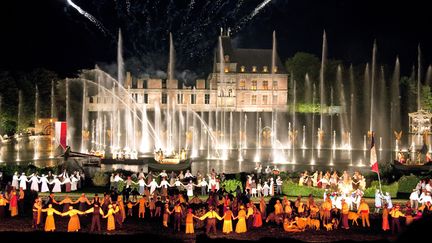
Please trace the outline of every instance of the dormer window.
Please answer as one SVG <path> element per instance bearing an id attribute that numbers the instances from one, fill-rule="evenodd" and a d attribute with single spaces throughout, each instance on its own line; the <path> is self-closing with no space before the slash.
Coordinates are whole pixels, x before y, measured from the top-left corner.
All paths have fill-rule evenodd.
<path id="1" fill-rule="evenodd" d="M 245 72 L 245 66 L 241 66 L 240 68 L 240 72 Z"/>
<path id="2" fill-rule="evenodd" d="M 224 67 L 224 72 L 227 73 L 229 72 L 229 67 L 227 66 Z"/>
<path id="3" fill-rule="evenodd" d="M 256 72 L 257 71 L 257 67 L 256 66 L 252 66 L 252 72 Z"/>
<path id="4" fill-rule="evenodd" d="M 268 72 L 268 67 L 267 66 L 263 66 L 263 72 Z"/>
<path id="5" fill-rule="evenodd" d="M 225 55 L 224 58 L 225 63 L 226 62 L 230 62 L 230 60 L 229 55 Z"/>

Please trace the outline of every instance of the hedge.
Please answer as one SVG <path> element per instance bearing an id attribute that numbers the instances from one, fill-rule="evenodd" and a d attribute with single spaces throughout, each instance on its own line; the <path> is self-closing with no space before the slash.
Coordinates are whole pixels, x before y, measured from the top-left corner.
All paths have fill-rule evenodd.
<path id="1" fill-rule="evenodd" d="M 225 181 L 221 183 L 221 187 L 224 187 L 227 192 L 232 193 L 235 197 L 236 195 L 236 190 L 238 186 L 240 187 L 241 191 L 243 191 L 242 182 L 239 180 L 235 179 L 231 179 L 229 180 L 225 180 Z"/>
<path id="2" fill-rule="evenodd" d="M 383 193 L 389 192 L 392 198 L 396 198 L 399 186 L 398 182 L 395 182 L 389 185 L 381 185 Z M 373 181 L 371 184 L 371 186 L 367 188 L 366 189 L 364 192 L 364 197 L 370 198 L 374 198 L 376 189 L 379 189 L 379 185 L 378 181 Z"/>
<path id="3" fill-rule="evenodd" d="M 399 179 L 398 184 L 399 182 L 399 187 L 398 192 L 403 193 L 411 193 L 416 186 L 417 184 L 420 180 L 420 178 L 412 174 L 408 176 L 403 176 Z"/>
<path id="4" fill-rule="evenodd" d="M 325 190 L 320 188 L 315 187 L 301 186 L 291 180 L 287 179 L 288 180 L 285 180 L 282 186 L 282 192 L 284 195 L 291 196 L 309 196 L 311 193 L 314 197 L 318 197 L 322 198 L 324 194 Z"/>
<path id="5" fill-rule="evenodd" d="M 119 181 L 117 185 L 117 190 L 120 192 L 122 192 L 126 184 L 126 181 Z M 135 189 L 139 190 L 138 189 L 139 185 L 137 184 L 132 183 L 131 187 L 131 191 L 133 191 Z"/>
<path id="6" fill-rule="evenodd" d="M 0 165 L 0 169 L 3 173 L 3 177 L 7 179 L 7 180 L 11 179 L 15 172 L 18 172 L 18 174 L 24 173 L 27 175 L 37 172 L 39 176 L 43 174 L 47 175 L 50 170 L 53 174 L 57 174 L 60 172 L 59 171 L 58 167 L 37 167 L 32 163 L 28 163 L 27 165 L 9 164 Z"/>
<path id="7" fill-rule="evenodd" d="M 93 185 L 98 186 L 106 186 L 108 184 L 109 180 L 109 176 L 103 172 L 99 171 L 98 172 L 97 171 L 92 179 Z"/>

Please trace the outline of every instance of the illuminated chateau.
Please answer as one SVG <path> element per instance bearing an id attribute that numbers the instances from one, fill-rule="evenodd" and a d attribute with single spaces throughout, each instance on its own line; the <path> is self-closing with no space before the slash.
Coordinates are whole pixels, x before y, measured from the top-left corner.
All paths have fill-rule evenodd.
<path id="1" fill-rule="evenodd" d="M 184 110 L 188 107 L 195 111 L 209 111 L 219 108 L 228 111 L 261 112 L 271 112 L 273 108 L 279 111 L 285 111 L 287 107 L 287 80 L 288 76 L 282 63 L 277 54 L 275 56 L 274 72 L 272 74 L 272 49 L 247 49 L 233 48 L 230 37 L 226 35 L 222 37 L 223 53 L 223 71 L 221 76 L 221 63 L 218 51 L 216 57 L 213 72 L 209 74 L 207 80 L 197 79 L 194 87 L 186 87 L 177 80 L 161 79 L 137 79 L 127 73 L 124 86 L 135 100 L 137 104 L 146 104 L 147 110 L 154 110 L 156 104 L 162 109 L 174 101 L 176 106 Z M 88 111 L 108 111 L 113 109 L 112 99 L 98 95 L 88 98 Z"/>

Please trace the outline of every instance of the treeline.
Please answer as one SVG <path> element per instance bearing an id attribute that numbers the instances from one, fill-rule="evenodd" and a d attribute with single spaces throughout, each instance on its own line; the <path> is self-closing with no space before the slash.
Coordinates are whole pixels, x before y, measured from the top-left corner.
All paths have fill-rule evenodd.
<path id="1" fill-rule="evenodd" d="M 54 86 L 58 84 L 59 77 L 58 74 L 52 71 L 41 68 L 27 71 L 10 71 L 0 70 L 0 95 L 1 99 L 0 104 L 0 134 L 4 135 L 5 134 L 11 135 L 17 131 L 29 127 L 34 126 L 35 106 L 35 100 L 36 86 L 37 84 L 39 95 L 39 117 L 49 117 L 51 109 L 51 89 L 52 81 L 54 81 Z M 21 90 L 23 103 L 22 106 L 22 115 L 20 120 L 20 124 L 18 124 L 18 114 L 19 90 Z"/>

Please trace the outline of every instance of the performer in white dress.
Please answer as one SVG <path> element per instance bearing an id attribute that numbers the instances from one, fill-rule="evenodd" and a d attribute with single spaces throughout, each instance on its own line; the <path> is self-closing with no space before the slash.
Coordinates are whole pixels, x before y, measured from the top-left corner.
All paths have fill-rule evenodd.
<path id="1" fill-rule="evenodd" d="M 152 195 L 156 189 L 156 188 L 160 188 L 160 187 L 157 183 L 155 179 L 154 179 L 146 186 L 149 187 L 150 187 L 150 194 Z"/>
<path id="2" fill-rule="evenodd" d="M 77 189 L 77 187 L 79 179 L 73 175 L 72 175 L 70 179 L 71 179 L 71 191 L 76 191 Z"/>
<path id="3" fill-rule="evenodd" d="M 191 179 L 188 184 L 185 186 L 187 191 L 187 196 L 191 198 L 192 196 L 193 198 L 193 194 L 194 186 L 198 186 L 194 184 L 193 183 Z"/>
<path id="4" fill-rule="evenodd" d="M 19 187 L 19 181 L 18 172 L 15 172 L 12 179 L 12 187 L 14 187 L 16 189 L 20 188 Z"/>
<path id="5" fill-rule="evenodd" d="M 49 192 L 49 188 L 48 186 L 49 182 L 47 178 L 47 175 L 46 177 L 43 173 L 41 177 L 40 176 L 41 188 L 41 192 Z"/>
<path id="6" fill-rule="evenodd" d="M 41 182 L 38 179 L 37 175 L 34 174 L 33 173 L 28 181 L 29 182 L 31 182 L 31 187 L 29 188 L 33 191 L 35 191 L 39 192 L 39 184 L 37 184 Z"/>
<path id="7" fill-rule="evenodd" d="M 25 173 L 22 173 L 20 177 L 19 178 L 19 187 L 23 189 L 25 191 L 27 188 L 27 175 L 26 177 Z"/>
<path id="8" fill-rule="evenodd" d="M 60 181 L 58 177 L 59 176 L 55 176 L 53 180 L 54 181 L 52 181 L 48 184 L 54 184 L 54 186 L 52 190 L 52 192 L 61 192 L 61 185 L 64 183 L 60 182 Z"/>
<path id="9" fill-rule="evenodd" d="M 139 188 L 138 190 L 141 196 L 142 195 L 144 194 L 144 190 L 146 185 L 145 181 L 145 177 L 140 177 L 140 179 L 138 181 Z"/>

